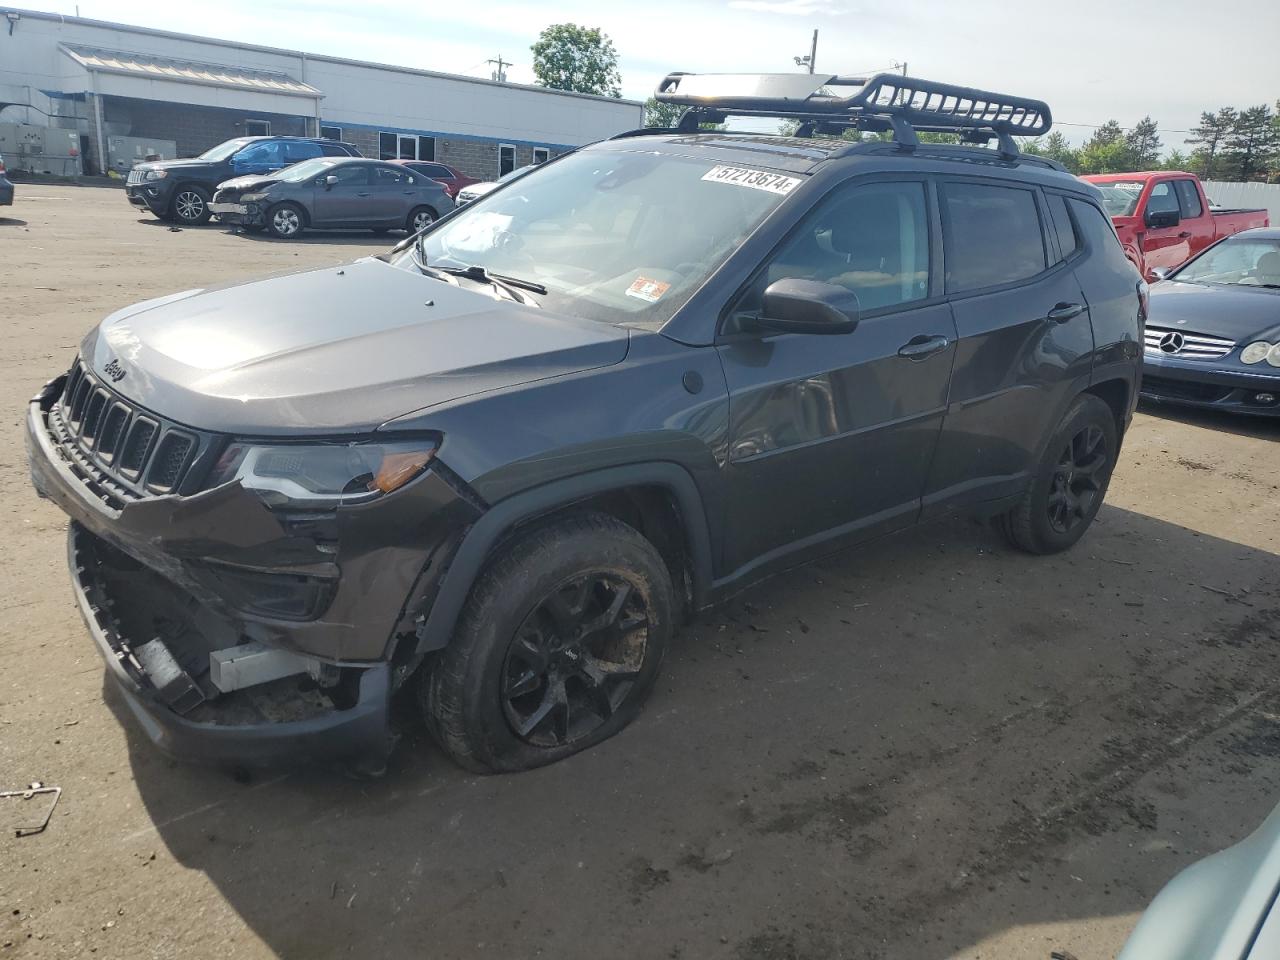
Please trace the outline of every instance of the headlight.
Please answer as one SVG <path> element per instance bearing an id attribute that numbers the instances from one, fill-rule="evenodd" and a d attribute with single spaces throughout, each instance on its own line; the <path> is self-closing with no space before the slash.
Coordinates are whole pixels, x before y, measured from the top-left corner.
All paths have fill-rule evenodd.
<path id="1" fill-rule="evenodd" d="M 1242 350 L 1241 357 L 1241 361 L 1246 364 L 1255 364 L 1267 359 L 1269 354 L 1273 349 L 1273 345 L 1265 341 L 1256 341 L 1248 345 Z"/>
<path id="2" fill-rule="evenodd" d="M 259 193 L 245 194 L 240 197 L 240 202 L 244 203 L 255 202 L 259 202 L 265 200 L 268 195 L 264 192 L 257 192 Z"/>
<path id="3" fill-rule="evenodd" d="M 149 181 L 158 180 L 167 177 L 168 171 L 161 169 L 157 170 L 149 170 L 144 173 L 144 180 Z"/>
<path id="4" fill-rule="evenodd" d="M 436 453 L 438 442 L 427 437 L 400 441 L 263 445 L 234 443 L 226 449 L 214 467 L 207 486 L 213 487 L 238 479 L 242 485 L 258 494 L 269 506 L 280 505 L 322 508 L 369 502 L 396 490 L 423 473 Z"/>
<path id="5" fill-rule="evenodd" d="M 1271 366 L 1280 368 L 1280 343 L 1271 346 L 1266 356 L 1266 360 Z"/>

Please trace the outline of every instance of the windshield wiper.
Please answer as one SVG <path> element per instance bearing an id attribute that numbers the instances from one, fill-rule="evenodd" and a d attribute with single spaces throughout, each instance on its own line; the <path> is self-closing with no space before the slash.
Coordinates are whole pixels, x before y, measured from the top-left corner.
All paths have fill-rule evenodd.
<path id="1" fill-rule="evenodd" d="M 448 274 L 490 284 L 506 289 L 510 292 L 510 288 L 516 288 L 533 292 L 543 296 L 548 292 L 545 286 L 537 282 L 501 274 L 490 273 L 485 267 L 478 265 L 472 265 L 465 267 L 453 267 L 441 266 L 433 264 L 430 268 Z"/>

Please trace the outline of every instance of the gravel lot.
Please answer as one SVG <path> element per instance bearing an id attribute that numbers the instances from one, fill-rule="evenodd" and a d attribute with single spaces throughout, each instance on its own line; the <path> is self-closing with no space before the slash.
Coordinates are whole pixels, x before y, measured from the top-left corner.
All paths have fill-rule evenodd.
<path id="1" fill-rule="evenodd" d="M 1245 835 L 1280 799 L 1280 691 L 1276 684 L 1280 617 L 1280 425 L 1142 410 L 1095 529 L 1068 555 L 1036 560 L 1011 552 L 993 532 L 967 522 L 931 527 L 785 575 L 683 630 L 648 709 L 627 732 L 589 753 L 529 775 L 481 778 L 459 772 L 414 729 L 385 779 L 360 784 L 320 772 L 285 772 L 248 781 L 164 761 L 126 724 L 72 601 L 64 560 L 64 516 L 32 493 L 20 436 L 26 398 L 69 364 L 81 334 L 113 309 L 162 293 L 375 253 L 387 245 L 370 234 L 314 235 L 293 244 L 234 234 L 216 226 L 175 232 L 134 212 L 114 189 L 19 184 L 17 205 L 0 210 L 0 307 L 10 345 L 0 361 L 3 422 L 0 603 L 0 790 L 38 779 L 65 789 L 47 832 L 15 839 L 19 803 L 0 805 L 0 957 L 424 957 L 919 958 L 1047 959 L 1054 949 L 1088 960 L 1114 957 L 1144 905 L 1180 867 Z"/>

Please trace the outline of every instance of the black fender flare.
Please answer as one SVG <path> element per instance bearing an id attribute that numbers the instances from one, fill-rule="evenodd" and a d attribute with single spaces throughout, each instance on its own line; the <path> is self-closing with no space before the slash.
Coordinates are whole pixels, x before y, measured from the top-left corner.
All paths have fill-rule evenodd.
<path id="1" fill-rule="evenodd" d="M 443 576 L 427 617 L 418 634 L 418 654 L 442 649 L 450 642 L 458 619 L 472 587 L 496 545 L 511 528 L 521 522 L 602 493 L 638 486 L 661 486 L 674 497 L 683 521 L 685 541 L 690 560 L 694 610 L 702 605 L 710 588 L 712 576 L 712 556 L 710 534 L 702 498 L 690 472 L 673 462 L 650 462 L 607 468 L 538 486 L 501 500 L 480 516 L 463 538 Z"/>

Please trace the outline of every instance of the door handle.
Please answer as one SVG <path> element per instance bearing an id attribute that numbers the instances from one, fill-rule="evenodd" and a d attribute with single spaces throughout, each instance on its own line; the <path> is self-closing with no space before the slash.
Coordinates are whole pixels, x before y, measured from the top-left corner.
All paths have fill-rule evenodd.
<path id="1" fill-rule="evenodd" d="M 1064 323 L 1084 313 L 1086 308 L 1082 304 L 1074 303 L 1060 302 L 1048 312 L 1044 319 L 1055 324 Z"/>
<path id="2" fill-rule="evenodd" d="M 1188 239 L 1193 235 L 1187 231 L 1183 231 L 1178 234 L 1178 239 Z"/>
<path id="3" fill-rule="evenodd" d="M 938 336 L 918 335 L 902 346 L 897 351 L 898 355 L 915 361 L 920 360 L 946 349 L 950 344 L 950 340 L 944 336 Z"/>
<path id="4" fill-rule="evenodd" d="M 367 192 L 361 192 L 357 193 L 358 198 L 359 197 L 366 197 L 370 196 L 370 193 L 366 191 Z"/>

